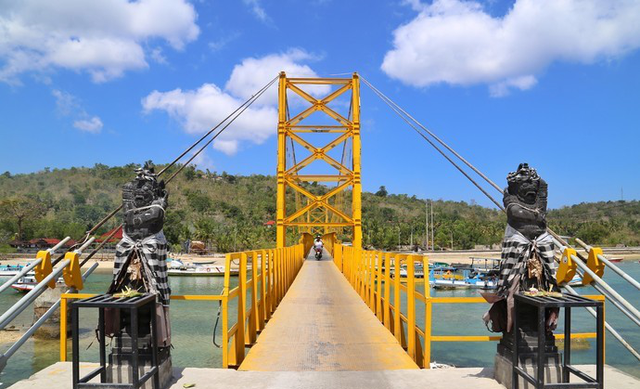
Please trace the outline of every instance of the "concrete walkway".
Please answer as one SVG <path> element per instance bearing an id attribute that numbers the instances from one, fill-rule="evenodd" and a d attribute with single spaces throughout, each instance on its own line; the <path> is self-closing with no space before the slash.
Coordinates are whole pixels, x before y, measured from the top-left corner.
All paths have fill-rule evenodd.
<path id="1" fill-rule="evenodd" d="M 240 369 L 244 371 L 374 371 L 418 368 L 392 335 L 378 320 L 331 261 L 308 259 L 303 265 L 297 277 L 254 346 L 250 350 Z"/>
<path id="2" fill-rule="evenodd" d="M 181 368 L 174 370 L 174 381 L 169 389 L 184 389 L 183 384 L 195 384 L 194 389 L 283 389 L 333 389 L 338 388 L 361 389 L 455 389 L 463 388 L 484 389 L 504 389 L 504 387 L 492 379 L 493 371 L 489 368 L 460 368 L 424 370 L 360 371 L 340 371 L 268 372 L 237 371 L 228 369 Z M 59 362 L 37 373 L 30 378 L 15 384 L 8 389 L 40 389 L 44 388 L 71 389 L 71 362 Z M 634 389 L 640 387 L 640 380 L 625 374 L 614 368 L 605 366 L 605 389 Z M 84 375 L 98 366 L 97 364 L 85 363 L 81 370 Z M 577 366 L 589 374 L 594 375 L 594 366 Z"/>

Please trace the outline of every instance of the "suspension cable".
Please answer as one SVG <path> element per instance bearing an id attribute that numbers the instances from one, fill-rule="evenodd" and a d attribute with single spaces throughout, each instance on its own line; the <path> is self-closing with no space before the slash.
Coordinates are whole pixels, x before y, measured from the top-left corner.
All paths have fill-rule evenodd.
<path id="1" fill-rule="evenodd" d="M 501 193 L 504 191 L 495 183 L 453 149 L 409 114 L 376 88 L 367 80 L 361 76 L 362 81 L 373 90 L 385 103 L 391 107 L 398 107 L 393 110 L 408 123 L 411 119 L 415 124 L 412 128 L 417 131 L 416 125 L 422 129 L 422 130 L 431 136 L 481 177 L 494 188 Z M 436 147 L 432 141 L 428 140 L 424 133 L 418 132 L 426 140 L 450 162 L 477 187 L 494 203 L 498 205 L 497 201 L 484 190 L 459 167 L 451 161 L 451 159 L 443 153 L 443 151 Z M 570 247 L 569 243 L 547 226 L 547 231 L 563 246 Z M 586 262 L 586 259 L 581 253 L 576 253 L 579 258 Z M 506 212 L 502 206 L 499 206 L 500 209 Z"/>
<path id="2" fill-rule="evenodd" d="M 450 157 L 430 139 L 409 119 L 411 117 L 407 114 L 403 114 L 404 111 L 372 85 L 363 77 L 361 77 L 364 83 L 371 88 L 374 93 L 379 97 L 402 119 L 419 135 L 425 140 L 445 158 L 486 196 L 501 210 L 505 211 L 504 207 L 480 185 Z"/>
<path id="3" fill-rule="evenodd" d="M 247 109 L 259 98 L 278 80 L 279 76 L 276 76 L 237 108 L 223 120 L 211 129 L 197 141 L 188 148 L 169 164 L 162 169 L 158 174 L 158 176 L 166 172 L 170 167 L 174 165 L 190 151 L 194 149 L 199 144 L 223 124 L 228 121 L 223 127 L 196 152 L 175 172 L 166 180 L 167 185 L 171 181 L 202 152 L 220 135 Z M 87 232 L 83 240 L 72 247 L 73 248 L 79 244 L 86 242 L 92 234 L 114 216 L 122 209 L 123 205 L 121 203 L 117 208 L 113 210 Z M 106 242 L 114 236 L 118 228 L 115 228 L 112 232 L 97 248 L 92 251 L 89 255 L 82 263 L 85 263 L 103 247 Z M 64 256 L 64 254 L 51 263 L 55 266 Z M 121 223 L 120 227 L 124 226 Z"/>
<path id="4" fill-rule="evenodd" d="M 412 116 L 389 98 L 376 88 L 363 77 L 360 78 L 379 96 L 389 104 L 394 106 L 405 115 L 425 131 L 439 143 L 452 153 L 459 159 L 498 191 L 498 192 L 503 193 L 503 189 L 490 179 L 478 169 L 432 132 L 418 121 Z"/>
<path id="5" fill-rule="evenodd" d="M 175 164 L 200 143 L 235 114 L 242 110 L 240 114 L 268 89 L 279 77 L 274 77 L 273 79 L 247 100 L 220 122 L 212 128 L 171 162 L 160 170 L 157 176 L 160 176 Z M 107 215 L 86 233 L 83 242 L 99 228 L 101 227 L 116 214 L 122 209 L 122 204 Z M 224 131 L 228 125 L 223 128 Z M 233 122 L 234 118 L 231 122 Z M 215 137 L 217 137 L 218 133 Z"/>

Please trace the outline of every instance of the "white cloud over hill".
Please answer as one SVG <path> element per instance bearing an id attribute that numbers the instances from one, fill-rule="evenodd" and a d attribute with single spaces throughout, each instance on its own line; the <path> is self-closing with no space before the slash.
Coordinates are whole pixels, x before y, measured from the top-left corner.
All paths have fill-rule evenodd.
<path id="1" fill-rule="evenodd" d="M 436 0 L 429 4 L 423 4 L 416 0 L 407 1 L 419 14 L 408 23 L 397 28 L 394 32 L 394 48 L 386 53 L 381 67 L 384 72 L 408 85 L 422 87 L 440 83 L 458 85 L 489 84 L 491 95 L 500 96 L 507 94 L 511 88 L 526 90 L 536 84 L 538 75 L 553 62 L 559 61 L 589 64 L 597 61 L 615 59 L 640 47 L 640 2 L 632 0 L 517 0 L 507 14 L 501 17 L 491 16 L 478 1 Z"/>

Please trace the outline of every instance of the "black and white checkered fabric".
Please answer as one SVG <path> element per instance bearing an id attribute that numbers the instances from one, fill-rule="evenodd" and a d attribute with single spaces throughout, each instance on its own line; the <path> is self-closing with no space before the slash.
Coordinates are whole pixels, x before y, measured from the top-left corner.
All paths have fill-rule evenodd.
<path id="1" fill-rule="evenodd" d="M 534 240 L 530 241 L 516 230 L 507 225 L 507 231 L 504 239 L 502 243 L 501 264 L 497 288 L 497 294 L 506 298 L 514 281 L 520 281 L 522 277 L 526 277 L 527 267 L 526 265 L 527 259 L 531 257 L 532 251 L 539 257 L 544 267 L 544 283 L 558 287 L 555 279 L 556 273 L 556 265 L 554 259 L 554 245 L 553 240 L 550 234 L 546 233 Z M 521 282 L 521 287 L 525 286 Z"/>
<path id="2" fill-rule="evenodd" d="M 148 266 L 151 271 L 153 276 L 151 280 L 152 285 L 159 293 L 162 304 L 168 305 L 171 292 L 168 282 L 168 277 L 166 260 L 167 256 L 167 242 L 162 230 L 160 232 L 145 238 L 137 242 L 131 239 L 130 237 L 123 233 L 123 239 L 116 245 L 116 254 L 113 273 L 116 279 L 128 257 L 136 249 L 140 257 Z"/>

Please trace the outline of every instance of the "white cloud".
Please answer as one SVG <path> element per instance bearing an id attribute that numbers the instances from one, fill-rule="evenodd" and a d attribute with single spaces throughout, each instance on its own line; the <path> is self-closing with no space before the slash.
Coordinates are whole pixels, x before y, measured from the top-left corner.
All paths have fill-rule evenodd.
<path id="1" fill-rule="evenodd" d="M 205 84 L 196 90 L 186 90 L 177 89 L 167 92 L 154 91 L 142 100 L 143 110 L 148 113 L 153 110 L 164 110 L 173 118 L 179 121 L 187 133 L 194 134 L 202 134 L 221 121 L 244 102 L 224 92 L 214 84 Z M 277 121 L 277 110 L 272 107 L 252 107 L 239 117 L 214 143 L 214 148 L 230 155 L 237 153 L 239 141 L 248 141 L 259 144 L 265 141 L 274 131 L 274 126 Z"/>
<path id="2" fill-rule="evenodd" d="M 263 22 L 267 23 L 271 22 L 271 18 L 269 17 L 264 9 L 261 4 L 261 0 L 243 0 L 244 4 L 250 7 L 251 10 L 254 15 L 258 19 Z"/>
<path id="3" fill-rule="evenodd" d="M 103 124 L 99 117 L 95 116 L 93 118 L 87 119 L 74 121 L 73 126 L 78 129 L 88 132 L 93 133 L 99 133 L 103 126 Z"/>
<path id="4" fill-rule="evenodd" d="M 153 91 L 141 101 L 145 114 L 157 110 L 163 110 L 180 123 L 186 132 L 192 134 L 203 134 L 222 120 L 283 70 L 290 76 L 301 77 L 317 77 L 316 73 L 308 66 L 300 62 L 315 58 L 302 50 L 291 50 L 283 54 L 274 54 L 259 58 L 247 58 L 234 68 L 224 90 L 213 84 L 207 83 L 195 90 L 187 90 L 177 89 L 167 92 Z M 277 113 L 277 87 L 273 85 L 259 100 L 242 114 L 233 124 L 214 141 L 213 147 L 229 155 L 236 154 L 242 141 L 260 144 L 276 133 Z M 328 93 L 329 89 L 323 87 L 319 92 Z"/>
<path id="5" fill-rule="evenodd" d="M 225 89 L 234 95 L 246 99 L 258 90 L 282 71 L 286 71 L 287 77 L 318 77 L 318 74 L 307 65 L 300 62 L 318 59 L 314 55 L 310 54 L 303 50 L 297 49 L 293 49 L 284 53 L 268 55 L 260 58 L 246 58 L 239 64 L 235 66 L 230 77 L 225 86 Z M 310 92 L 315 96 L 323 96 L 330 92 L 330 88 L 326 86 L 312 86 L 304 89 Z M 258 102 L 262 104 L 277 104 L 277 92 L 271 89 L 270 93 L 264 95 Z"/>
<path id="6" fill-rule="evenodd" d="M 83 107 L 79 99 L 71 94 L 60 90 L 53 90 L 52 93 L 56 101 L 56 109 L 59 115 L 74 118 L 73 126 L 78 129 L 86 132 L 95 133 L 99 133 L 104 125 L 98 116 L 93 115 L 89 115 Z"/>
<path id="7" fill-rule="evenodd" d="M 494 17 L 485 12 L 481 4 L 475 1 L 447 0 L 436 0 L 431 4 L 423 4 L 416 0 L 405 0 L 409 5 L 420 13 L 414 19 L 394 30 L 394 48 L 386 53 L 382 66 L 383 72 L 409 85 L 421 87 L 443 82 L 456 85 L 489 84 L 492 96 L 503 96 L 513 88 L 524 90 L 531 88 L 537 82 L 536 78 L 551 62 L 562 61 L 588 64 L 601 60 L 618 58 L 640 47 L 640 2 L 625 0 L 602 1 L 598 0 L 517 0 L 507 14 L 501 17 Z"/>
<path id="8" fill-rule="evenodd" d="M 17 2 L 3 2 L 0 8 L 0 81 L 19 84 L 19 76 L 26 72 L 48 72 L 60 68 L 89 73 L 95 82 L 103 82 L 123 75 L 127 71 L 148 68 L 144 44 L 151 40 L 162 40 L 176 50 L 181 50 L 185 44 L 198 38 L 199 30 L 195 22 L 197 16 L 192 5 L 183 0 L 141 0 L 134 2 L 123 0 L 61 0 L 45 2 L 34 0 L 26 0 Z M 154 50 L 148 54 L 154 56 Z"/>

